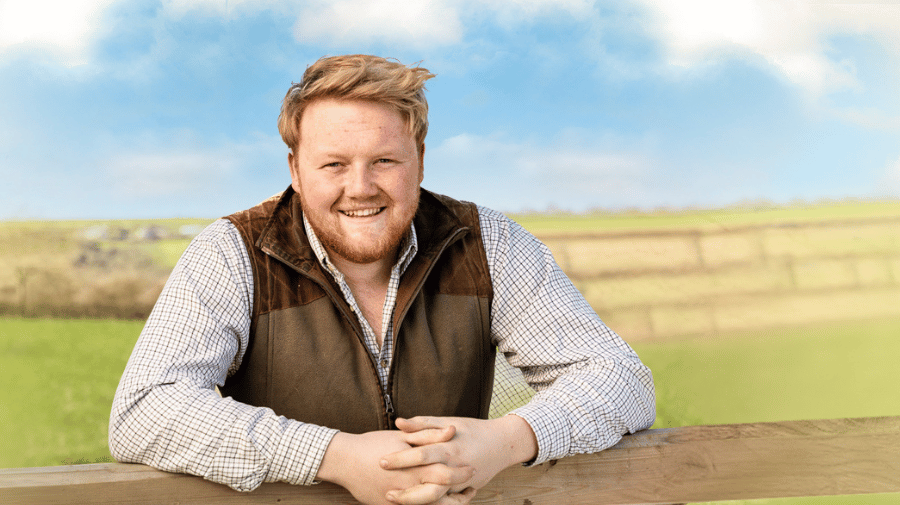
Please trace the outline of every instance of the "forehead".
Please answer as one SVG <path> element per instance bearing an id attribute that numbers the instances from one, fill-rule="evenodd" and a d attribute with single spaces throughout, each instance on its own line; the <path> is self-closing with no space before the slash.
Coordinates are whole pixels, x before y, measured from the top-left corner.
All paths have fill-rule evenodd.
<path id="1" fill-rule="evenodd" d="M 354 100 L 320 99 L 309 104 L 302 113 L 300 123 L 300 145 L 306 148 L 326 147 L 330 145 L 393 144 L 415 143 L 404 118 L 394 107 L 378 102 Z"/>

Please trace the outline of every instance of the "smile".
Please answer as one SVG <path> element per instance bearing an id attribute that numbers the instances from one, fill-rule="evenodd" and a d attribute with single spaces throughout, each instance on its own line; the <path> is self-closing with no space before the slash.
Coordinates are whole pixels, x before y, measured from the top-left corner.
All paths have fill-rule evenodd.
<path id="1" fill-rule="evenodd" d="M 340 211 L 343 214 L 349 217 L 366 217 L 373 216 L 382 212 L 386 207 L 379 207 L 375 208 Z"/>

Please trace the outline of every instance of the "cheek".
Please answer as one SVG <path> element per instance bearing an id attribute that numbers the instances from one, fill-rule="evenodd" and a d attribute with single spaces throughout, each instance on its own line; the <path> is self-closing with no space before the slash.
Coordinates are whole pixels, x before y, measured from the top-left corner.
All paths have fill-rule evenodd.
<path id="1" fill-rule="evenodd" d="M 327 209 L 339 199 L 341 192 L 340 187 L 333 182 L 321 177 L 317 177 L 308 175 L 303 175 L 300 179 L 302 191 L 301 195 L 308 206 L 315 208 L 323 208 Z"/>
<path id="2" fill-rule="evenodd" d="M 415 170 L 410 172 L 397 183 L 396 187 L 398 191 L 404 194 L 407 198 L 418 194 L 421 181 L 419 176 L 420 172 L 417 167 Z"/>

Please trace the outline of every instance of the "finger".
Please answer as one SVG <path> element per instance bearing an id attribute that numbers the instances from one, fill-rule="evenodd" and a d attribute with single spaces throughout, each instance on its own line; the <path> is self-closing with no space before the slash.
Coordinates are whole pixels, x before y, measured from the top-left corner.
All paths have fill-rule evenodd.
<path id="1" fill-rule="evenodd" d="M 476 472 L 475 468 L 470 466 L 461 466 L 455 467 L 439 464 L 425 466 L 421 479 L 421 481 L 450 487 L 462 488 L 470 483 Z"/>
<path id="2" fill-rule="evenodd" d="M 469 487 L 460 492 L 453 492 L 448 490 L 448 487 L 430 483 L 424 483 L 402 490 L 392 490 L 386 493 L 386 499 L 392 502 L 406 505 L 419 504 L 465 504 L 469 503 L 476 493 L 475 488 Z"/>
<path id="3" fill-rule="evenodd" d="M 446 442 L 452 439 L 456 433 L 456 427 L 451 425 L 440 429 L 426 429 L 418 431 L 406 433 L 402 432 L 401 439 L 409 445 L 416 446 Z"/>
<path id="4" fill-rule="evenodd" d="M 458 493 L 449 492 L 438 500 L 434 505 L 462 505 L 469 504 L 476 494 L 476 489 L 470 487 Z"/>
<path id="5" fill-rule="evenodd" d="M 411 432 L 420 431 L 426 429 L 439 429 L 448 426 L 448 423 L 443 419 L 439 417 L 417 416 L 409 419 L 403 418 L 397 418 L 395 423 L 398 429 L 407 433 Z"/>
<path id="6" fill-rule="evenodd" d="M 434 503 L 447 494 L 448 487 L 430 483 L 424 483 L 402 490 L 392 490 L 387 492 L 385 496 L 388 501 L 404 505 L 418 505 Z"/>
<path id="7" fill-rule="evenodd" d="M 380 465 L 383 469 L 390 470 L 400 469 L 439 463 L 444 464 L 449 464 L 452 454 L 450 453 L 446 444 L 435 444 L 423 445 L 399 451 L 383 456 L 380 461 Z"/>

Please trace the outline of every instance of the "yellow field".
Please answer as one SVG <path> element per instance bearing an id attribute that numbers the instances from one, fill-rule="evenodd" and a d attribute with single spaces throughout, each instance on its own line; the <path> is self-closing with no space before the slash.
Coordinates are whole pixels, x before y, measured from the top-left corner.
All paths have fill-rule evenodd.
<path id="1" fill-rule="evenodd" d="M 803 208 L 623 216 L 620 223 L 611 217 L 562 217 L 563 228 L 551 218 L 526 218 L 521 221 L 547 243 L 557 260 L 605 321 L 617 331 L 638 341 L 717 335 L 741 331 L 804 326 L 812 324 L 897 317 L 900 311 L 900 203 L 857 203 Z"/>
<path id="2" fill-rule="evenodd" d="M 714 336 L 725 333 L 843 321 L 899 317 L 900 309 L 900 202 L 854 202 L 783 208 L 752 207 L 697 211 L 579 215 L 525 215 L 513 217 L 547 243 L 559 263 L 609 326 L 636 342 Z M 167 220 L 163 221 L 51 222 L 0 222 L 0 315 L 145 318 L 171 269 L 193 233 L 211 220 Z"/>

